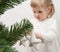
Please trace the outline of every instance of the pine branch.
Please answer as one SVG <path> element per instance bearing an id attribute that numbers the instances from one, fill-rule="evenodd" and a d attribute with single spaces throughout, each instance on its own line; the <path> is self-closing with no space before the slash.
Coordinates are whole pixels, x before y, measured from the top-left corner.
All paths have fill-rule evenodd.
<path id="1" fill-rule="evenodd" d="M 6 26 L 1 23 L 0 24 L 0 52 L 17 52 L 15 48 L 15 50 L 13 49 L 12 48 L 9 44 L 7 40 L 7 39 L 9 32 L 8 27 L 4 27 Z"/>
<path id="2" fill-rule="evenodd" d="M 31 32 L 33 28 L 33 26 L 30 22 L 29 20 L 25 19 L 24 19 L 19 23 L 17 23 L 11 26 L 10 30 L 8 30 L 8 27 L 4 27 L 6 26 L 1 23 L 0 24 L 0 52 L 18 52 L 10 47 L 13 45 L 24 36 L 26 36 L 26 35 L 30 33 L 28 32 Z"/>
<path id="3" fill-rule="evenodd" d="M 19 40 L 24 36 L 25 36 L 30 32 L 32 31 L 33 27 L 33 26 L 27 19 L 23 19 L 20 23 L 20 24 L 17 23 L 12 26 L 11 27 L 10 31 L 9 32 L 9 36 L 7 40 L 8 42 L 9 40 L 10 45 L 11 45 L 15 44 L 17 40 Z"/>
<path id="4" fill-rule="evenodd" d="M 14 5 L 16 5 L 21 3 L 25 0 L 0 0 L 0 16 L 2 14 L 8 9 L 14 8 Z"/>
<path id="5" fill-rule="evenodd" d="M 17 23 L 11 26 L 10 30 L 8 30 L 8 27 L 4 27 L 6 26 L 1 24 L 0 27 L 1 31 L 0 29 L 0 38 L 5 40 L 7 43 L 8 44 L 11 46 L 17 42 L 17 40 L 19 40 L 24 36 L 25 36 L 30 32 L 32 31 L 33 27 L 33 26 L 27 19 L 23 19 L 20 23 L 20 24 Z"/>

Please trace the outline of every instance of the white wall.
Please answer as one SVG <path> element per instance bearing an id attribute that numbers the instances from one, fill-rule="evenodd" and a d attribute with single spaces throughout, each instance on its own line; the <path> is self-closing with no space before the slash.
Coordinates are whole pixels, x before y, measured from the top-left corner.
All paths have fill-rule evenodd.
<path id="1" fill-rule="evenodd" d="M 55 16 L 57 20 L 57 25 L 58 25 L 58 40 L 59 40 L 59 42 L 60 42 L 60 6 L 59 6 L 60 5 L 60 0 L 53 0 L 55 5 L 55 10 L 57 10 L 55 11 Z M 60 43 L 59 44 L 60 44 Z"/>

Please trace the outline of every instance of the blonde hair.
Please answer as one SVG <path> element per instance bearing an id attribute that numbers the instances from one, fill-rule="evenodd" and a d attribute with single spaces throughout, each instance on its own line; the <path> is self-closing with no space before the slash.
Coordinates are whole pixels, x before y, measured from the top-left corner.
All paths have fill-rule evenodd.
<path id="1" fill-rule="evenodd" d="M 45 7 L 47 10 L 50 6 L 51 10 L 49 14 L 51 16 L 54 14 L 55 10 L 52 0 L 31 0 L 30 6 L 34 8 L 41 6 Z M 44 4 L 44 5 L 43 6 L 43 4 Z"/>

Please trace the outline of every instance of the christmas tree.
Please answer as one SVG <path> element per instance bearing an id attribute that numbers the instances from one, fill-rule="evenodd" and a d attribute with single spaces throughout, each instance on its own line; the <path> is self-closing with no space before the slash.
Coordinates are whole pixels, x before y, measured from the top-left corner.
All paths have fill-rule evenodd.
<path id="1" fill-rule="evenodd" d="M 15 23 L 13 26 L 12 24 L 9 31 L 9 28 L 7 27 L 2 23 L 0 23 L 0 52 L 17 52 L 16 49 L 13 49 L 12 46 L 19 40 L 23 37 L 27 35 L 27 33 L 28 35 L 30 31 L 31 32 L 33 28 L 33 26 L 28 19 L 23 19 L 23 21 L 22 19 L 20 23 Z M 14 5 L 20 4 L 20 3 L 24 1 L 25 0 L 0 0 L 0 15 L 3 14 L 4 14 L 4 13 L 7 9 L 14 8 Z"/>

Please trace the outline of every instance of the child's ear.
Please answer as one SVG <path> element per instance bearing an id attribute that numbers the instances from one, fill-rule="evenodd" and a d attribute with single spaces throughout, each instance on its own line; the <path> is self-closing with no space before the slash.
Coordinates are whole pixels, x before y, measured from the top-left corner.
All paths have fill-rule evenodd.
<path id="1" fill-rule="evenodd" d="M 51 7 L 48 7 L 48 13 L 51 13 L 52 9 Z"/>

